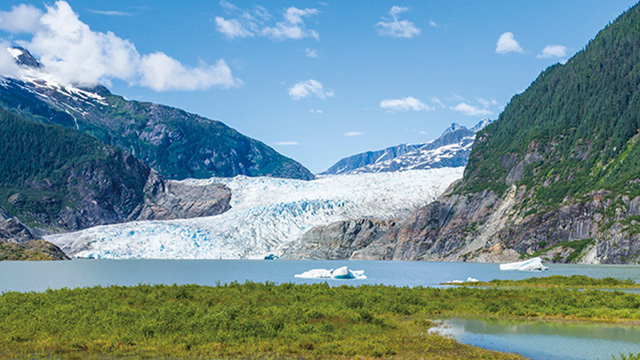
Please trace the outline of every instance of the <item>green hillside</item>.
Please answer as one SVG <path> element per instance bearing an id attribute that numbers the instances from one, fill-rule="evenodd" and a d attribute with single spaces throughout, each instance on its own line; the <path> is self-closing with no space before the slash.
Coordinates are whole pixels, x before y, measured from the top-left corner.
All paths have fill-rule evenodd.
<path id="1" fill-rule="evenodd" d="M 92 225 L 122 221 L 142 202 L 144 185 L 151 170 L 132 156 L 107 145 L 92 137 L 58 126 L 37 124 L 0 109 L 0 195 L 0 206 L 28 224 L 67 229 L 78 229 Z"/>
<path id="2" fill-rule="evenodd" d="M 640 122 L 640 8 L 636 5 L 605 28 L 580 52 L 563 65 L 558 64 L 550 67 L 522 94 L 514 96 L 497 121 L 480 134 L 473 148 L 463 183 L 458 189 L 464 192 L 477 192 L 488 188 L 500 193 L 513 183 L 535 189 L 531 203 L 557 206 L 566 199 L 581 199 L 590 192 L 601 189 L 610 190 L 617 195 L 640 196 L 640 146 L 637 142 Z M 521 176 L 517 168 L 511 175 L 515 178 L 508 179 L 510 171 L 519 163 L 523 164 Z"/>

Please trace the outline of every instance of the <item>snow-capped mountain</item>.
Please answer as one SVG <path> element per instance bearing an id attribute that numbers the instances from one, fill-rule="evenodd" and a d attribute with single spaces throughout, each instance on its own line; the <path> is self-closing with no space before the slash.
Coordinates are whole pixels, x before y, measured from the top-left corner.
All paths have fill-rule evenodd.
<path id="1" fill-rule="evenodd" d="M 47 236 L 47 240 L 59 246 L 69 255 L 86 258 L 125 258 L 218 259 L 261 258 L 270 253 L 280 254 L 309 229 L 338 221 L 366 217 L 380 219 L 403 218 L 412 211 L 434 200 L 454 181 L 462 176 L 463 168 L 442 168 L 438 169 L 391 173 L 327 176 L 311 181 L 257 177 L 212 178 L 205 180 L 188 179 L 183 182 L 193 186 L 215 183 L 223 184 L 232 190 L 231 210 L 216 216 L 182 220 L 134 222 L 122 224 L 96 227 L 73 233 Z"/>
<path id="2" fill-rule="evenodd" d="M 104 86 L 81 87 L 60 82 L 25 49 L 14 47 L 8 49 L 18 65 L 18 71 L 11 76 L 0 77 L 0 107 L 35 122 L 59 125 L 90 134 L 106 144 L 115 146 L 130 153 L 167 178 L 177 179 L 243 175 L 252 176 L 269 176 L 309 180 L 314 177 L 310 171 L 294 160 L 284 156 L 265 144 L 242 134 L 219 121 L 213 120 L 172 107 L 146 102 L 127 100 L 120 96 L 113 94 Z"/>
<path id="3" fill-rule="evenodd" d="M 467 162 L 476 133 L 492 122 L 486 118 L 470 129 L 458 124 L 454 123 L 444 131 L 440 137 L 427 143 L 417 144 L 403 144 L 382 150 L 365 152 L 342 159 L 321 174 L 352 174 L 389 172 L 447 167 L 464 167 Z"/>

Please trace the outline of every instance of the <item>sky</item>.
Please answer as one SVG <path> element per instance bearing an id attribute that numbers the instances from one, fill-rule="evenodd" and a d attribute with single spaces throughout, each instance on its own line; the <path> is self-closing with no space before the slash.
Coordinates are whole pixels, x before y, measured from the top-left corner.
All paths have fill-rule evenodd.
<path id="1" fill-rule="evenodd" d="M 525 90 L 541 71 L 552 64 L 565 62 L 610 22 L 636 2 L 628 0 L 563 0 L 509 1 L 473 0 L 387 1 L 223 1 L 111 0 L 23 1 L 3 0 L 0 6 L 0 41 L 4 46 L 20 45 L 31 51 L 60 83 L 88 85 L 102 83 L 124 98 L 166 104 L 218 120 L 302 163 L 314 173 L 323 171 L 343 157 L 405 143 L 422 143 L 436 138 L 453 122 L 470 127 L 485 118 L 496 119 L 512 96 Z M 16 71 L 4 50 L 0 49 L 0 74 L 10 76 Z"/>

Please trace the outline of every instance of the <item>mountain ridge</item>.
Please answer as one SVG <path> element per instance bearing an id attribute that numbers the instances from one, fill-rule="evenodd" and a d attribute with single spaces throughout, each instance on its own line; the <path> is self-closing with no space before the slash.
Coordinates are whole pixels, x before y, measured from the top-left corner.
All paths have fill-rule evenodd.
<path id="1" fill-rule="evenodd" d="M 427 169 L 445 167 L 456 167 L 466 165 L 475 134 L 489 124 L 491 120 L 485 119 L 469 129 L 464 126 L 454 123 L 444 130 L 440 137 L 425 143 L 415 144 L 402 144 L 375 151 L 369 151 L 357 154 L 341 159 L 319 175 L 355 174 L 359 173 L 382 172 Z"/>
<path id="2" fill-rule="evenodd" d="M 46 124 L 55 124 L 74 129 L 92 135 L 109 145 L 113 145 L 127 151 L 169 179 L 202 178 L 213 176 L 270 176 L 308 180 L 314 177 L 312 173 L 298 162 L 282 155 L 262 142 L 245 136 L 221 122 L 168 106 L 125 99 L 112 93 L 105 87 L 100 85 L 90 88 L 83 88 L 58 84 L 48 75 L 40 64 L 26 49 L 12 47 L 14 57 L 21 66 L 21 75 L 17 77 L 3 77 L 0 82 L 0 106 L 27 119 Z"/>

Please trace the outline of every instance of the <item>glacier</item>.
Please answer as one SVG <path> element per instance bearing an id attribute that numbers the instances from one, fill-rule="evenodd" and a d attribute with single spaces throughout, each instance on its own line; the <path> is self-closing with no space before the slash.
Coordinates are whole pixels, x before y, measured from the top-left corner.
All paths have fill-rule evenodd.
<path id="1" fill-rule="evenodd" d="M 112 225 L 98 226 L 76 232 L 44 236 L 46 240 L 58 245 L 67 255 L 80 258 L 123 259 L 139 258 L 143 259 L 262 259 L 269 254 L 280 255 L 300 238 L 303 233 L 314 227 L 355 218 L 373 218 L 382 220 L 405 217 L 418 208 L 434 200 L 454 181 L 462 177 L 464 167 L 396 172 L 322 176 L 310 181 L 262 177 L 237 176 L 232 178 L 189 179 L 179 181 L 194 186 L 218 183 L 228 186 L 232 190 L 231 209 L 220 215 L 198 218 L 164 221 L 139 221 Z"/>

